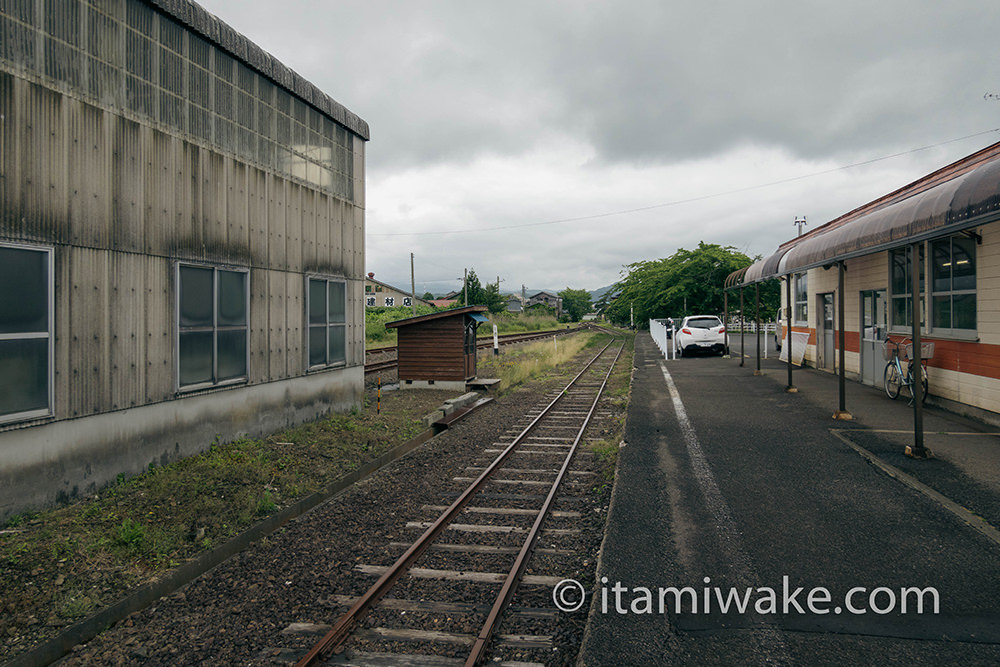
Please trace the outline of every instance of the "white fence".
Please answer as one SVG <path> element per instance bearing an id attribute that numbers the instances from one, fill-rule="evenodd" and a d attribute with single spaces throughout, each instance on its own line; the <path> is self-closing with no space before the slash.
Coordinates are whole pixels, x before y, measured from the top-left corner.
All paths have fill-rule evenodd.
<path id="1" fill-rule="evenodd" d="M 676 358 L 676 351 L 673 346 L 673 336 L 674 332 L 671 319 L 651 319 L 649 323 L 651 337 L 665 358 Z"/>

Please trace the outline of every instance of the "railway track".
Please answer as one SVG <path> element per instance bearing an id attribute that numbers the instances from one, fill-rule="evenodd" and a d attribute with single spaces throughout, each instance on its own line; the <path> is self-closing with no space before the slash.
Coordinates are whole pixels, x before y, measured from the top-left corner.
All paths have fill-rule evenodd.
<path id="1" fill-rule="evenodd" d="M 355 575 L 375 579 L 362 596 L 330 594 L 329 605 L 348 610 L 330 627 L 302 624 L 302 633 L 326 633 L 297 663 L 297 667 L 316 665 L 477 665 L 488 659 L 494 664 L 546 664 L 554 646 L 550 630 L 561 612 L 552 606 L 552 588 L 576 567 L 576 553 L 559 545 L 576 531 L 581 515 L 573 507 L 592 480 L 580 462 L 593 454 L 577 451 L 598 409 L 604 389 L 625 344 L 613 339 L 562 389 L 551 393 L 497 442 L 484 443 L 477 460 L 448 482 L 437 498 L 413 498 L 419 516 L 400 525 L 398 535 L 420 533 L 412 542 L 399 539 L 385 546 L 385 562 L 357 562 Z M 520 604 L 509 607 L 516 594 Z M 441 498 L 454 499 L 447 506 Z"/>

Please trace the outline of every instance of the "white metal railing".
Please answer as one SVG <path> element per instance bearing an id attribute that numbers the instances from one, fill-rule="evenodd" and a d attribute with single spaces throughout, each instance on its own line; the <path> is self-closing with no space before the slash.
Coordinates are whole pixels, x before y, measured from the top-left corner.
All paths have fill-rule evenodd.
<path id="1" fill-rule="evenodd" d="M 671 320 L 665 319 L 651 319 L 649 322 L 651 337 L 666 359 L 671 358 L 671 353 L 676 359 L 676 351 L 673 346 L 673 339 L 674 331 Z"/>
<path id="2" fill-rule="evenodd" d="M 755 321 L 751 321 L 741 322 L 735 319 L 728 322 L 727 327 L 727 331 L 737 333 L 742 330 L 743 332 L 756 334 L 757 330 L 757 325 Z M 760 328 L 762 332 L 769 333 L 776 331 L 776 326 L 774 322 L 762 322 Z"/>

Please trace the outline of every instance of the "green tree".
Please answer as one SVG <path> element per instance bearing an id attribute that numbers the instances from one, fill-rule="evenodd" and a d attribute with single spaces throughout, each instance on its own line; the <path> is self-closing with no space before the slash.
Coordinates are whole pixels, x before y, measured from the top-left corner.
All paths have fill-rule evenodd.
<path id="1" fill-rule="evenodd" d="M 429 292 L 425 292 L 421 298 L 426 301 L 430 301 L 435 299 L 436 298 L 433 294 Z"/>
<path id="2" fill-rule="evenodd" d="M 497 284 L 489 284 L 484 287 L 473 269 L 470 269 L 466 280 L 466 287 L 469 305 L 485 305 L 491 313 L 497 313 L 502 312 L 506 309 L 506 305 L 500 294 Z"/>
<path id="3" fill-rule="evenodd" d="M 627 325 L 630 321 L 630 311 L 634 308 L 634 321 L 644 327 L 649 319 L 671 317 L 676 319 L 692 314 L 722 314 L 724 307 L 724 283 L 727 276 L 734 271 L 749 266 L 752 262 L 751 258 L 731 247 L 700 242 L 696 250 L 679 249 L 674 255 L 664 259 L 634 263 L 626 266 L 621 280 L 612 291 L 616 295 L 606 308 L 605 315 L 613 322 Z"/>
<path id="4" fill-rule="evenodd" d="M 591 295 L 585 290 L 576 290 L 567 288 L 557 294 L 562 300 L 562 308 L 565 313 L 569 315 L 573 322 L 578 322 L 585 315 L 591 311 Z"/>

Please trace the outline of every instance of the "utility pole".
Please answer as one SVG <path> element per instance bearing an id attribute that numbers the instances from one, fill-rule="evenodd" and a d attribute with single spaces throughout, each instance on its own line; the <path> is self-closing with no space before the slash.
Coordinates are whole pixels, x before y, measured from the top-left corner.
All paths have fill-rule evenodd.
<path id="1" fill-rule="evenodd" d="M 802 236 L 802 227 L 807 224 L 806 217 L 804 216 L 796 216 L 794 220 L 793 224 L 797 226 L 798 230 L 798 236 Z"/>
<path id="2" fill-rule="evenodd" d="M 463 295 L 464 305 L 468 306 L 467 278 L 468 272 L 467 267 L 464 271 L 463 284 Z"/>
<path id="3" fill-rule="evenodd" d="M 414 316 L 416 309 L 415 284 L 414 261 L 414 253 L 411 252 L 411 311 Z"/>

